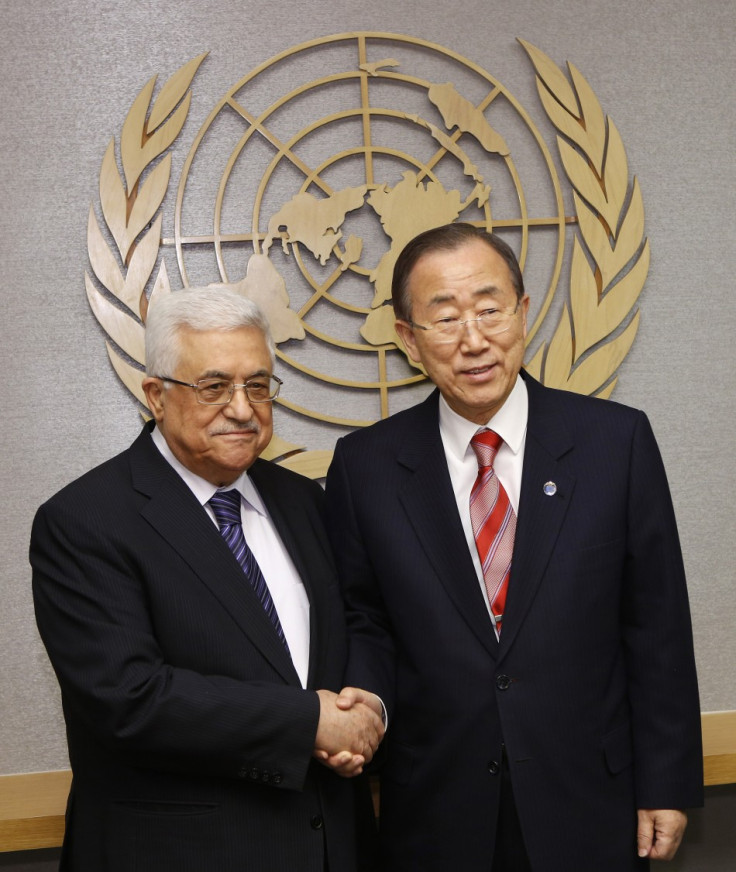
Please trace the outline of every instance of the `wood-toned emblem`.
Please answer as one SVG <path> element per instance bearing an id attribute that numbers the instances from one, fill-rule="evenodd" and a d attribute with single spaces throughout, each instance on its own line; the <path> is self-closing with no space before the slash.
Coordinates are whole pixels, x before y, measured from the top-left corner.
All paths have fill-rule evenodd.
<path id="1" fill-rule="evenodd" d="M 608 398 L 639 326 L 636 304 L 650 265 L 640 188 L 630 176 L 622 139 L 584 77 L 570 64 L 566 74 L 538 48 L 520 40 L 534 70 L 547 137 L 556 130 L 555 157 L 531 115 L 496 78 L 475 64 L 438 45 L 395 34 L 357 33 L 332 36 L 295 46 L 252 71 L 222 97 L 194 139 L 177 186 L 172 238 L 163 238 L 163 206 L 171 179 L 171 148 L 183 132 L 192 99 L 192 83 L 205 54 L 186 63 L 154 96 L 155 78 L 148 82 L 131 106 L 117 142 L 111 141 L 101 164 L 99 202 L 89 211 L 87 296 L 106 337 L 107 353 L 118 376 L 146 413 L 142 387 L 146 314 L 159 295 L 172 292 L 171 269 L 180 272 L 175 287 L 223 283 L 261 304 L 271 323 L 286 386 L 278 402 L 286 412 L 267 455 L 314 477 L 324 475 L 332 451 L 289 442 L 288 422 L 306 418 L 333 443 L 334 429 L 364 426 L 418 400 L 428 388 L 425 375 L 408 360 L 394 330 L 389 288 L 393 262 L 404 244 L 421 230 L 455 220 L 471 221 L 503 235 L 516 250 L 524 273 L 537 247 L 546 252 L 544 287 L 529 287 L 535 303 L 527 341 L 527 369 L 547 385 Z M 275 87 L 287 67 L 299 83 L 282 94 Z M 210 210 L 201 208 L 202 191 L 211 190 Z M 565 214 L 563 187 L 574 205 L 573 214 Z M 562 306 L 551 307 L 557 293 L 563 294 Z"/>

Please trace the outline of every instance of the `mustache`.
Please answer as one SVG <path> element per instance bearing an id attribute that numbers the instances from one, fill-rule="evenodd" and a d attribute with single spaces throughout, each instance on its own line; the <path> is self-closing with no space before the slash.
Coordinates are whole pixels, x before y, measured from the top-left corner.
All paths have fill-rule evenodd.
<path id="1" fill-rule="evenodd" d="M 259 422 L 254 420 L 240 422 L 238 421 L 232 421 L 225 425 L 220 425 L 217 429 L 210 431 L 210 435 L 224 435 L 234 433 L 251 432 L 258 435 L 261 431 L 261 427 Z"/>

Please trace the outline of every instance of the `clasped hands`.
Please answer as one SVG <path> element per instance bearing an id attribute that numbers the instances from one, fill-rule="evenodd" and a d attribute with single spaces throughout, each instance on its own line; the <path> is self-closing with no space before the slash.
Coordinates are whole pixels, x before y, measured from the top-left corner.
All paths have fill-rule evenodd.
<path id="1" fill-rule="evenodd" d="M 372 759 L 384 735 L 381 701 L 376 695 L 358 688 L 346 687 L 339 694 L 326 690 L 317 690 L 320 702 L 320 716 L 315 741 L 314 757 L 342 777 L 353 777 L 361 773 L 365 764 Z"/>

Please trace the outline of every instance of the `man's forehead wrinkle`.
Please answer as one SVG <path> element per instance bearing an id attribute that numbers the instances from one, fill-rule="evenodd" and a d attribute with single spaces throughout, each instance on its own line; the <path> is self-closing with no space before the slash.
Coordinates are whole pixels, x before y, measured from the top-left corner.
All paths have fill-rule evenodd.
<path id="1" fill-rule="evenodd" d="M 450 302 L 457 301 L 458 293 L 451 291 L 446 292 L 439 292 L 432 297 L 427 303 L 428 306 L 439 305 Z M 483 298 L 489 296 L 496 296 L 503 293 L 502 289 L 495 285 L 488 285 L 471 292 L 471 298 L 476 299 Z"/>
<path id="2" fill-rule="evenodd" d="M 212 368 L 213 369 L 208 369 L 203 372 L 200 377 L 203 378 L 228 378 L 232 377 L 232 373 L 224 370 Z"/>
<path id="3" fill-rule="evenodd" d="M 223 378 L 230 379 L 235 377 L 234 372 L 213 368 L 204 371 L 200 376 L 200 378 Z M 270 374 L 268 369 L 260 368 L 249 373 L 247 377 L 249 379 L 255 377 L 266 376 Z"/>

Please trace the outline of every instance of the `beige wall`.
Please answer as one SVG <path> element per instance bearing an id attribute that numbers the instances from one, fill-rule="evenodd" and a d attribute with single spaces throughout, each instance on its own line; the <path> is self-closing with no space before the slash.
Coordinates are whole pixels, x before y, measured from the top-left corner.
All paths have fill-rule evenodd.
<path id="1" fill-rule="evenodd" d="M 2 615 L 0 690 L 0 773 L 64 768 L 67 764 L 58 692 L 33 622 L 27 549 L 30 522 L 39 503 L 86 469 L 128 445 L 140 426 L 139 412 L 105 360 L 102 332 L 89 310 L 84 290 L 87 211 L 98 196 L 97 183 L 103 152 L 147 78 L 158 73 L 162 82 L 189 58 L 210 50 L 195 82 L 195 97 L 183 136 L 188 143 L 222 94 L 256 65 L 305 40 L 355 29 L 412 35 L 445 46 L 490 71 L 541 118 L 531 67 L 515 37 L 531 41 L 561 64 L 568 60 L 581 70 L 620 131 L 628 153 L 629 169 L 641 182 L 652 256 L 650 273 L 641 298 L 642 322 L 634 347 L 620 369 L 615 399 L 648 411 L 670 475 L 689 576 L 703 710 L 736 709 L 735 538 L 732 519 L 736 478 L 734 447 L 736 380 L 734 275 L 734 160 L 733 41 L 736 7 L 722 0 L 621 0 L 617 3 L 588 0 L 440 3 L 430 0 L 325 3 L 141 0 L 127 4 L 76 0 L 1 1 L 4 39 L 2 52 L 0 265 L 3 450 L 0 459 L 4 511 L 0 519 Z M 676 868 L 715 870 L 736 844 L 724 834 L 725 818 L 736 810 L 736 795 L 726 787 L 712 796 L 714 810 L 697 815 L 690 842 Z M 331 444 L 340 428 L 320 428 L 281 418 L 284 438 Z M 175 150 L 173 176 L 178 179 L 185 151 Z M 177 273 L 169 271 L 174 289 L 182 283 Z M 285 90 L 294 83 L 286 79 L 274 86 Z"/>

